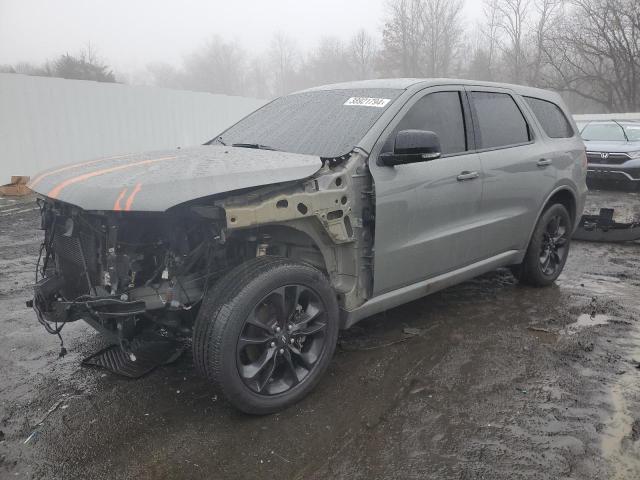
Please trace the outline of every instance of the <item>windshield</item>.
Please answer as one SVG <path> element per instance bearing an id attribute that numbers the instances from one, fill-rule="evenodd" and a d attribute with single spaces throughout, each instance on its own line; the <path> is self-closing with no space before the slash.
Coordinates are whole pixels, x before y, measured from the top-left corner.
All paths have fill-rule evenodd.
<path id="1" fill-rule="evenodd" d="M 277 150 L 295 153 L 310 154 L 328 158 L 334 158 L 349 153 L 359 142 L 395 99 L 402 94 L 404 90 L 392 89 L 351 89 L 347 90 L 328 90 L 299 93 L 279 98 L 251 114 L 224 132 L 211 143 L 222 142 L 226 145 L 241 144 L 267 147 Z"/>
<path id="2" fill-rule="evenodd" d="M 640 141 L 640 123 L 628 122 L 623 123 L 615 122 L 607 122 L 605 123 L 590 123 L 582 130 L 581 135 L 584 140 L 589 141 Z"/>
<path id="3" fill-rule="evenodd" d="M 628 141 L 633 142 L 640 141 L 640 122 L 632 122 L 626 123 L 621 124 L 625 131 Z"/>

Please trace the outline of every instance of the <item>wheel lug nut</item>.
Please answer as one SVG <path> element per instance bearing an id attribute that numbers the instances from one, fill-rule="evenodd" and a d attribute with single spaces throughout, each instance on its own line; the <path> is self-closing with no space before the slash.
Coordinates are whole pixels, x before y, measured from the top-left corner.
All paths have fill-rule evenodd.
<path id="1" fill-rule="evenodd" d="M 287 327 L 288 330 L 292 330 L 293 326 L 290 324 L 288 324 Z"/>
<path id="2" fill-rule="evenodd" d="M 281 329 L 280 327 L 276 327 L 275 330 L 278 334 L 281 330 Z"/>
<path id="3" fill-rule="evenodd" d="M 270 346 L 272 347 L 272 348 L 276 346 L 276 343 L 275 342 L 271 342 Z"/>
<path id="4" fill-rule="evenodd" d="M 284 354 L 284 349 L 281 348 L 279 351 L 280 354 Z"/>
<path id="5" fill-rule="evenodd" d="M 290 338 L 290 342 L 291 344 L 295 343 L 295 339 L 294 338 Z"/>

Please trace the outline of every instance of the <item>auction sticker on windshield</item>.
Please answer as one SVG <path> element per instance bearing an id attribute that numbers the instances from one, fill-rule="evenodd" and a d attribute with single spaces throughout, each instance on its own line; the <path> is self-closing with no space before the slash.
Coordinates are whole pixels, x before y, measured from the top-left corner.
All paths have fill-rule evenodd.
<path id="1" fill-rule="evenodd" d="M 390 99 L 380 98 L 356 97 L 351 97 L 343 104 L 346 106 L 362 106 L 382 108 L 386 106 L 390 101 Z"/>

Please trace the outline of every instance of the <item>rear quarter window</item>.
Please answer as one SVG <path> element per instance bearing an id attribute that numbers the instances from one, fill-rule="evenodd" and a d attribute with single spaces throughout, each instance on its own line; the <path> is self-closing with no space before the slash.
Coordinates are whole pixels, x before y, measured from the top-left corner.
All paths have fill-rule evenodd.
<path id="1" fill-rule="evenodd" d="M 476 126 L 476 137 L 477 148 L 484 149 L 504 147 L 528 143 L 531 139 L 529 127 L 522 113 L 511 95 L 504 93 L 473 91 L 470 96 L 475 114 Z"/>
<path id="2" fill-rule="evenodd" d="M 547 136 L 551 138 L 569 138 L 574 135 L 574 131 L 571 125 L 562 111 L 557 105 L 552 102 L 532 97 L 524 97 L 526 101 L 538 120 Z"/>

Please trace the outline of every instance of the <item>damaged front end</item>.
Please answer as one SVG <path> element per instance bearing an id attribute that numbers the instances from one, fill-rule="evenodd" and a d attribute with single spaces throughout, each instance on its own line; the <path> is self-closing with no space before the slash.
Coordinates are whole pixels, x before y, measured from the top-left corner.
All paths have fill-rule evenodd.
<path id="1" fill-rule="evenodd" d="M 82 319 L 104 334 L 125 353 L 135 352 L 135 342 L 148 337 L 182 340 L 191 338 L 199 307 L 211 286 L 233 268 L 259 256 L 276 256 L 311 265 L 325 275 L 335 292 L 344 320 L 347 313 L 363 304 L 370 295 L 372 286 L 373 208 L 373 188 L 364 153 L 355 151 L 343 158 L 324 161 L 323 167 L 310 177 L 191 199 L 162 211 L 90 210 L 45 196 L 39 202 L 44 236 L 37 268 L 34 298 L 29 303 L 48 332 L 57 335 L 67 323 Z"/>
<path id="2" fill-rule="evenodd" d="M 170 213 L 88 212 L 67 204 L 46 199 L 39 201 L 42 216 L 41 227 L 45 232 L 37 267 L 34 297 L 30 304 L 49 333 L 58 334 L 66 323 L 83 319 L 127 351 L 128 343 L 136 336 L 150 331 L 177 338 L 190 335 L 194 317 L 192 310 L 201 302 L 211 278 L 226 268 L 222 210 L 210 208 L 206 219 L 191 210 Z"/>

